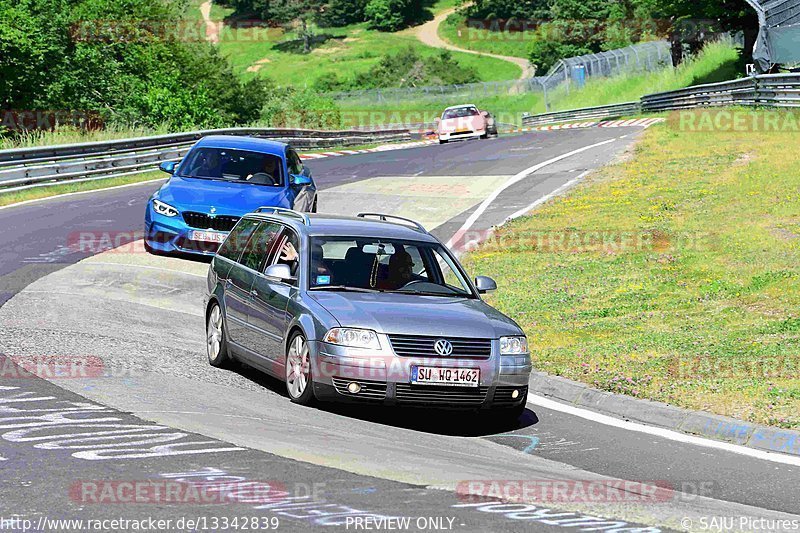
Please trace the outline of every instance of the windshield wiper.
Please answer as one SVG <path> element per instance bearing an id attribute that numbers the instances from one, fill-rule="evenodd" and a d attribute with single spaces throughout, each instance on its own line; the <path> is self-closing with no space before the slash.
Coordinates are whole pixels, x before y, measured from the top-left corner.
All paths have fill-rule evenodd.
<path id="1" fill-rule="evenodd" d="M 317 290 L 346 291 L 371 293 L 378 292 L 382 292 L 381 290 L 375 289 L 357 287 L 353 287 L 344 285 L 324 285 L 320 286 L 311 287 L 308 289 L 312 291 Z"/>
<path id="2" fill-rule="evenodd" d="M 400 289 L 392 291 L 385 291 L 387 292 L 405 294 L 409 294 L 425 296 L 451 297 L 459 297 L 464 298 L 468 297 L 468 295 L 456 293 L 449 293 L 429 292 L 421 291 L 405 290 Z"/>

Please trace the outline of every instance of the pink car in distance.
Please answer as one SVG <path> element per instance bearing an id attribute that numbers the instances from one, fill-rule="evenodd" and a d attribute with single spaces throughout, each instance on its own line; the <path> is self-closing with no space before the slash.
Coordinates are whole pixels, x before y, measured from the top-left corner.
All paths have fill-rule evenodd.
<path id="1" fill-rule="evenodd" d="M 494 126 L 492 116 L 486 111 L 481 111 L 475 106 L 470 104 L 449 107 L 445 109 L 441 117 L 436 119 L 436 132 L 440 143 L 445 143 L 451 140 L 470 138 L 487 138 Z"/>

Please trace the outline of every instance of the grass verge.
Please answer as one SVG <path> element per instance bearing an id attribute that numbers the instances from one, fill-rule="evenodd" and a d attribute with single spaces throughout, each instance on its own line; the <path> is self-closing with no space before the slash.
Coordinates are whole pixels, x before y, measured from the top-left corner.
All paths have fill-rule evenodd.
<path id="1" fill-rule="evenodd" d="M 800 152 L 786 149 L 800 141 L 796 120 L 794 132 L 680 132 L 673 122 L 649 129 L 629 160 L 602 169 L 573 192 L 502 228 L 495 238 L 464 258 L 468 270 L 496 277 L 501 288 L 489 301 L 517 320 L 529 335 L 535 368 L 601 389 L 784 428 L 800 429 L 800 218 L 797 207 L 800 203 Z M 738 111 L 747 124 L 757 112 Z"/>

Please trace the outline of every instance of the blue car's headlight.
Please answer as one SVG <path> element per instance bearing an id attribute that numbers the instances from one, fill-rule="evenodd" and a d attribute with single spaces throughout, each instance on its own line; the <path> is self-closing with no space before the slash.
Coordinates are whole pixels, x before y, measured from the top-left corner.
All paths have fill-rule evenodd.
<path id="1" fill-rule="evenodd" d="M 177 209 L 170 205 L 155 199 L 153 201 L 153 207 L 156 213 L 169 217 L 174 217 L 180 213 Z"/>
<path id="2" fill-rule="evenodd" d="M 522 336 L 516 336 L 512 337 L 500 337 L 500 355 L 521 355 L 530 353 L 526 337 Z"/>

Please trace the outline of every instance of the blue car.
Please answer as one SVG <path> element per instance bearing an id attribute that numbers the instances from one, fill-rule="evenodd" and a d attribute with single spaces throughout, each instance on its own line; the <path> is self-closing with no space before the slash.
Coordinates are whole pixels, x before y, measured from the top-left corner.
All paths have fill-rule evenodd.
<path id="1" fill-rule="evenodd" d="M 207 136 L 196 143 L 180 163 L 165 162 L 159 167 L 172 176 L 148 201 L 145 216 L 145 248 L 152 253 L 182 253 L 213 255 L 242 216 L 264 206 L 279 207 L 308 212 L 317 212 L 317 191 L 309 169 L 305 167 L 295 150 L 287 144 L 257 138 L 229 136 Z"/>

